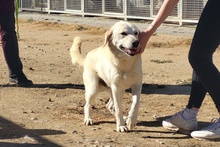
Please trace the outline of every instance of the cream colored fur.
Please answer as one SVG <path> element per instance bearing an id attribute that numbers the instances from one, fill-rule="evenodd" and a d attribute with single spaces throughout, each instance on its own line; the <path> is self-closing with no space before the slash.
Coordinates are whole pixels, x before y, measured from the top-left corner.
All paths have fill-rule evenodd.
<path id="1" fill-rule="evenodd" d="M 97 93 L 101 91 L 105 91 L 109 92 L 110 99 L 106 106 L 116 117 L 116 130 L 119 132 L 126 132 L 133 129 L 136 126 L 138 114 L 138 110 L 140 101 L 140 97 L 142 86 L 142 71 L 141 54 L 135 54 L 136 49 L 139 44 L 138 37 L 139 32 L 138 28 L 134 25 L 128 22 L 124 21 L 120 21 L 115 24 L 106 32 L 105 36 L 105 40 L 103 45 L 97 48 L 92 50 L 87 54 L 85 58 L 81 55 L 81 41 L 80 37 L 75 37 L 70 52 L 73 64 L 78 64 L 84 67 L 83 78 L 84 83 L 85 87 L 85 95 L 86 103 L 84 107 L 84 124 L 89 125 L 94 124 L 91 115 L 90 108 L 95 98 Z M 132 92 L 132 104 L 127 119 L 123 119 L 122 104 L 122 100 L 124 92 L 127 88 L 131 88 Z"/>

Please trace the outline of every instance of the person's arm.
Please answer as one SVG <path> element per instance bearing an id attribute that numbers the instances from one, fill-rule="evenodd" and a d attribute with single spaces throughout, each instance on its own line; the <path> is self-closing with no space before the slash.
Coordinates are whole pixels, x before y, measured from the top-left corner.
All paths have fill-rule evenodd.
<path id="1" fill-rule="evenodd" d="M 139 35 L 140 44 L 139 53 L 145 52 L 144 51 L 144 50 L 149 39 L 156 30 L 164 21 L 169 15 L 174 8 L 177 4 L 179 0 L 164 0 L 164 1 L 158 13 L 153 21 L 148 28 L 142 31 Z"/>

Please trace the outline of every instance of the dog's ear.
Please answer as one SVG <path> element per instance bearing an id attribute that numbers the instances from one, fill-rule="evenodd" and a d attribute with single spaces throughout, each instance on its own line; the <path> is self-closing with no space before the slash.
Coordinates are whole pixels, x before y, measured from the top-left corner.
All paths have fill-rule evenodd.
<path id="1" fill-rule="evenodd" d="M 106 31 L 105 35 L 105 39 L 104 44 L 103 46 L 107 45 L 111 39 L 112 33 L 112 29 L 111 29 L 107 31 Z"/>

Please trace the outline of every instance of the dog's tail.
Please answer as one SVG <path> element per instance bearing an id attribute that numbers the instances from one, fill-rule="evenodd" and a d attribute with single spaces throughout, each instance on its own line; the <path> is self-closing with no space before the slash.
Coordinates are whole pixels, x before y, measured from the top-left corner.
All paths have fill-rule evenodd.
<path id="1" fill-rule="evenodd" d="M 81 38 L 77 36 L 77 37 L 74 38 L 72 46 L 70 50 L 70 54 L 72 61 L 73 64 L 80 64 L 78 65 L 82 66 L 84 65 L 84 61 L 86 59 L 82 56 L 81 51 L 81 42 L 82 44 Z"/>

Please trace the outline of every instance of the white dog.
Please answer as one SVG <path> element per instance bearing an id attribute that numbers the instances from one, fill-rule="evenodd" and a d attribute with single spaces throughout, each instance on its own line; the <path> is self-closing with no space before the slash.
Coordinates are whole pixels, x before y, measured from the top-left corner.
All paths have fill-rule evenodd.
<path id="1" fill-rule="evenodd" d="M 110 92 L 110 100 L 106 106 L 111 112 L 115 114 L 117 127 L 115 128 L 119 132 L 126 132 L 133 129 L 136 125 L 137 121 L 141 90 L 142 88 L 142 67 L 141 54 L 136 54 L 136 50 L 139 45 L 138 35 L 140 31 L 136 26 L 128 22 L 124 21 L 120 21 L 116 23 L 106 32 L 105 37 L 104 45 L 90 51 L 84 59 L 81 53 L 81 41 L 80 37 L 75 37 L 70 52 L 73 64 L 77 63 L 80 65 L 84 66 L 83 79 L 85 87 L 85 95 L 86 103 L 84 107 L 84 113 L 85 117 L 84 122 L 87 125 L 91 125 L 93 122 L 91 117 L 90 108 L 93 101 L 97 93 L 104 90 Z M 122 100 L 124 92 L 128 87 L 132 89 L 132 104 L 127 118 L 123 120 L 122 105 Z"/>

